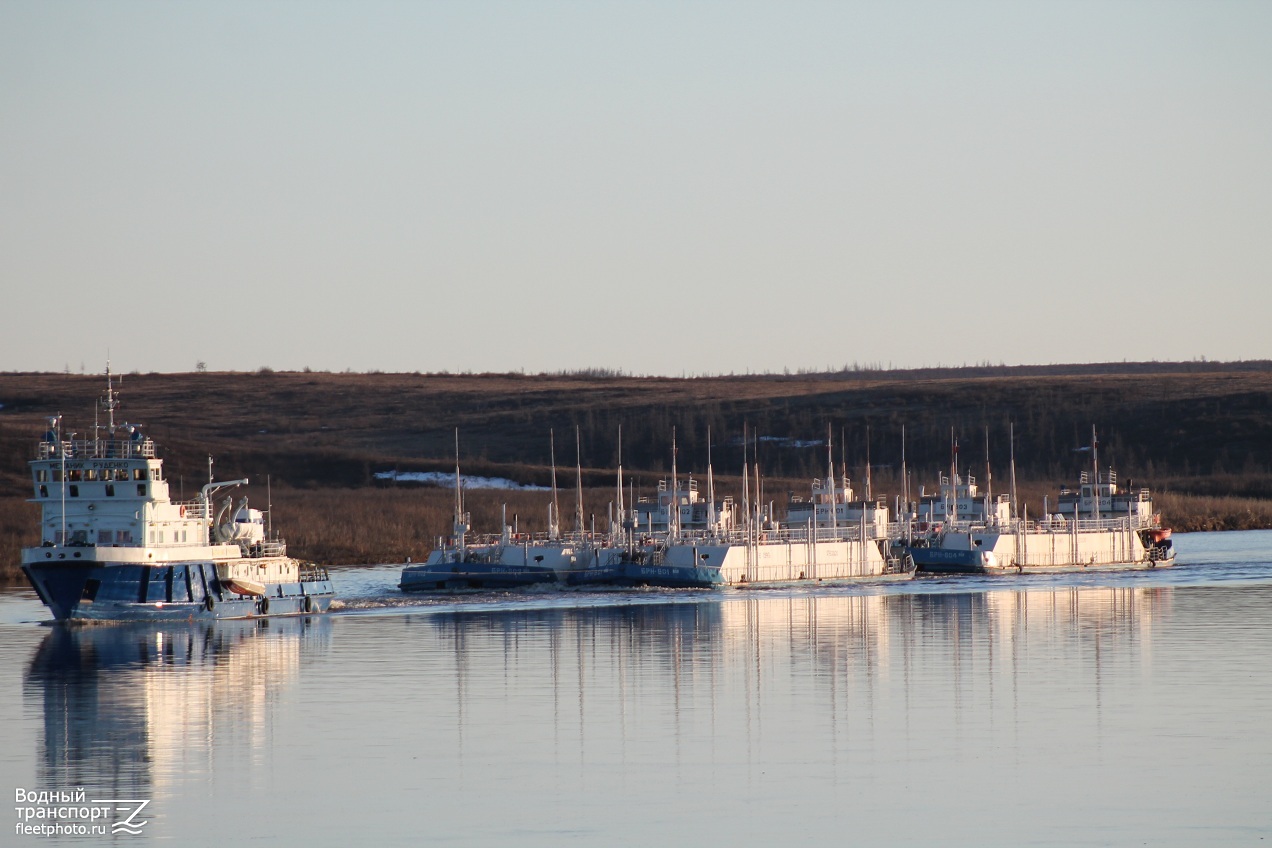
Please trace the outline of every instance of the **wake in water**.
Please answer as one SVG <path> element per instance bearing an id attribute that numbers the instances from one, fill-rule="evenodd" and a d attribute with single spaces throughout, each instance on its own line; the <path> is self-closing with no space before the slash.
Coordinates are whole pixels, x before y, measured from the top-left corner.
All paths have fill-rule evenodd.
<path id="1" fill-rule="evenodd" d="M 548 584 L 543 584 L 504 590 L 462 589 L 432 592 L 417 592 L 383 591 L 383 586 L 367 587 L 362 592 L 355 589 L 332 603 L 331 613 L 353 614 L 378 611 L 422 611 L 441 608 L 512 608 L 524 606 L 572 607 L 657 602 L 679 599 L 700 600 L 705 597 L 719 597 L 719 592 L 700 589 L 673 589 L 654 587 L 565 587 Z"/>

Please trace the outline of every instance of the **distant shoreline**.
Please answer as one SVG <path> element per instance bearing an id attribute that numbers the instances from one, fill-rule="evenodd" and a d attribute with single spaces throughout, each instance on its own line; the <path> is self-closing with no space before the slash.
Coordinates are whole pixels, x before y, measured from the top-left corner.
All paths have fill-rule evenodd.
<path id="1" fill-rule="evenodd" d="M 543 488 L 551 486 L 553 454 L 565 514 L 572 514 L 577 462 L 586 491 L 587 511 L 603 525 L 620 457 L 630 495 L 647 495 L 670 470 L 674 433 L 678 474 L 704 481 L 709 456 L 720 491 L 739 493 L 744 462 L 752 482 L 758 455 L 766 500 L 783 504 L 788 493 L 806 495 L 813 478 L 826 476 L 828 461 L 864 495 L 868 464 L 874 492 L 893 498 L 904 490 L 903 462 L 913 498 L 924 485 L 930 492 L 953 462 L 999 494 L 1005 491 L 1014 459 L 1022 502 L 1033 516 L 1091 468 L 1090 438 L 1097 430 L 1100 466 L 1150 489 L 1166 523 L 1179 531 L 1272 528 L 1272 360 L 1246 362 L 1120 363 L 883 370 L 864 365 L 838 372 L 685 378 L 631 377 L 597 368 L 555 375 L 485 375 L 288 372 L 125 374 L 118 384 L 122 415 L 157 441 L 174 498 L 192 497 L 207 476 L 209 453 L 218 479 L 250 478 L 253 504 L 273 497 L 275 525 L 298 557 L 342 563 L 421 559 L 450 526 L 454 491 L 389 482 L 378 475 L 427 480 L 454 474 L 457 432 L 462 472 L 521 487 L 467 498 L 476 532 L 497 532 L 503 503 L 527 530 L 545 521 Z M 27 463 L 49 415 L 61 413 L 70 428 L 90 433 L 105 380 L 100 375 L 0 374 L 0 572 L 16 573 L 20 548 L 39 537 Z"/>

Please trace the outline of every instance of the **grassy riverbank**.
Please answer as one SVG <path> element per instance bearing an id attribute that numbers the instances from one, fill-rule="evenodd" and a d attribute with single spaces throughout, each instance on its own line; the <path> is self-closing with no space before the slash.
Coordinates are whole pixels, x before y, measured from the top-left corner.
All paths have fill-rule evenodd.
<path id="1" fill-rule="evenodd" d="M 1032 516 L 1090 466 L 1091 427 L 1099 432 L 1100 465 L 1117 469 L 1122 480 L 1152 487 L 1166 522 L 1179 530 L 1272 528 L 1272 362 L 1246 363 L 1145 363 L 713 377 L 680 379 L 624 377 L 607 373 L 524 375 L 253 373 L 130 374 L 123 377 L 121 418 L 140 423 L 158 441 L 174 497 L 193 497 L 214 454 L 218 479 L 251 476 L 253 505 L 264 506 L 270 478 L 276 528 L 299 557 L 333 563 L 394 561 L 425 556 L 435 537 L 450 532 L 452 492 L 437 488 L 386 484 L 375 476 L 386 471 L 452 471 L 456 427 L 465 472 L 547 486 L 554 444 L 565 517 L 572 517 L 575 451 L 584 468 L 585 508 L 603 526 L 619 453 L 620 424 L 624 468 L 637 473 L 636 492 L 646 494 L 669 469 L 674 429 L 679 473 L 705 474 L 708 432 L 721 493 L 739 494 L 741 466 L 759 460 L 767 493 L 780 513 L 788 493 L 806 494 L 810 478 L 826 474 L 826 432 L 832 433 L 837 474 L 845 467 L 862 495 L 868 456 L 875 493 L 892 498 L 902 490 L 902 435 L 913 494 L 949 469 L 953 439 L 959 440 L 958 465 L 986 484 L 987 450 L 995 491 L 1005 491 L 1013 446 L 1022 499 Z M 26 462 L 49 414 L 63 413 L 68 427 L 89 435 L 104 382 L 100 375 L 0 374 L 0 573 L 14 573 L 19 549 L 37 539 L 38 510 L 25 502 L 30 486 Z M 467 500 L 477 532 L 496 532 L 502 502 L 526 530 L 542 529 L 549 497 L 545 492 L 472 491 Z"/>

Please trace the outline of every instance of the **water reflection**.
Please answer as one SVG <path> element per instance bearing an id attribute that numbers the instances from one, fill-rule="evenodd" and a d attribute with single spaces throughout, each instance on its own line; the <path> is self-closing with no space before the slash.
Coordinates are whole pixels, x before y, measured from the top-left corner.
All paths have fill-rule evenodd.
<path id="1" fill-rule="evenodd" d="M 1180 587 L 1153 585 L 1000 587 L 986 580 L 986 592 L 934 583 L 869 591 L 830 590 L 591 598 L 576 608 L 545 607 L 562 599 L 481 600 L 481 607 L 344 615 L 311 623 L 274 622 L 185 629 L 52 631 L 33 659 L 25 646 L 12 669 L 25 677 L 26 712 L 2 739 L 38 756 L 13 784 L 52 789 L 81 785 L 122 797 L 156 797 L 154 831 L 186 843 L 219 844 L 226 832 L 207 828 L 207 809 L 233 813 L 236 833 L 288 844 L 416 843 L 509 845 L 782 843 L 792 837 L 815 844 L 973 844 L 1190 844 L 1201 821 L 1209 844 L 1270 826 L 1263 792 L 1272 752 L 1269 730 L 1272 585 Z"/>
<path id="2" fill-rule="evenodd" d="M 736 732 L 754 742 L 769 717 L 804 715 L 804 720 L 840 728 L 883 713 L 926 720 L 929 709 L 962 711 L 982 708 L 1015 710 L 1046 687 L 1046 675 L 1062 680 L 1098 709 L 1111 654 L 1121 668 L 1150 653 L 1153 628 L 1170 617 L 1174 589 L 1166 587 L 1063 587 L 1050 590 L 928 594 L 759 594 L 674 603 L 576 609 L 457 612 L 429 616 L 436 641 L 420 649 L 451 659 L 429 677 L 438 690 L 453 689 L 453 712 L 461 741 L 466 728 L 514 718 L 494 718 L 513 702 L 521 725 L 553 727 L 559 738 L 581 745 L 594 721 L 618 727 L 621 742 L 641 738 L 640 727 L 650 715 L 675 734 Z"/>
<path id="3" fill-rule="evenodd" d="M 38 744 L 37 781 L 41 787 L 86 787 L 109 797 L 160 797 L 180 780 L 205 778 L 212 772 L 217 749 L 264 750 L 271 709 L 281 692 L 295 681 L 305 656 L 324 653 L 329 645 L 331 622 L 325 617 L 182 625 L 52 628 L 37 650 L 25 674 L 25 699 L 43 706 L 43 732 Z"/>

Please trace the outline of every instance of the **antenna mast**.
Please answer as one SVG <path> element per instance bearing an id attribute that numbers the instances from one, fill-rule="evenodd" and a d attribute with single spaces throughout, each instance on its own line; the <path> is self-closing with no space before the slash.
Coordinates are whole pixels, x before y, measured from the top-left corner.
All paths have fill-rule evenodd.
<path id="1" fill-rule="evenodd" d="M 755 473 L 754 477 L 755 493 L 756 529 L 757 534 L 761 532 L 763 516 L 762 493 L 760 471 L 760 466 L 758 460 L 758 430 L 754 432 L 755 442 L 753 453 L 753 457 L 755 461 Z"/>
<path id="2" fill-rule="evenodd" d="M 582 488 L 581 465 L 581 439 L 579 426 L 576 423 L 576 528 L 578 532 L 582 533 L 584 529 L 584 514 Z"/>
<path id="3" fill-rule="evenodd" d="M 712 534 L 714 535 L 718 525 L 716 510 L 713 479 L 711 445 L 711 429 L 708 425 L 707 432 L 707 442 L 708 464 L 707 473 L 708 495 L 708 511 Z"/>
<path id="4" fill-rule="evenodd" d="M 61 470 L 60 474 L 61 480 L 61 527 L 59 545 L 64 547 L 67 543 L 66 534 L 66 497 L 67 491 L 66 468 L 66 451 L 62 436 L 62 416 L 60 412 L 51 422 L 54 428 L 58 454 L 60 458 Z"/>
<path id="5" fill-rule="evenodd" d="M 618 426 L 618 451 L 617 474 L 617 501 L 618 523 L 620 527 L 626 522 L 626 516 L 624 498 L 622 468 L 622 429 L 621 422 Z"/>
<path id="6" fill-rule="evenodd" d="M 745 528 L 747 535 L 748 545 L 750 544 L 751 522 L 752 519 L 750 507 L 750 488 L 748 476 L 748 424 L 744 421 L 743 452 L 743 458 L 744 462 L 743 473 L 743 504 L 746 522 Z"/>
<path id="7" fill-rule="evenodd" d="M 906 460 L 906 428 L 903 424 L 902 429 L 901 469 L 903 480 L 903 490 L 906 503 L 906 511 L 909 512 L 909 502 L 910 500 L 908 474 Z"/>
<path id="8" fill-rule="evenodd" d="M 113 383 L 109 359 L 107 362 L 106 373 L 108 380 L 108 389 L 104 406 L 108 414 L 108 432 L 113 434 L 115 430 L 115 421 L 114 412 L 118 405 L 117 396 L 113 389 Z"/>
<path id="9" fill-rule="evenodd" d="M 455 432 L 455 458 L 456 462 L 455 469 L 455 532 L 457 539 L 457 545 L 461 549 L 465 547 L 464 539 L 467 528 L 467 523 L 464 519 L 462 484 L 460 469 L 459 436 L 457 426 Z"/>
<path id="10" fill-rule="evenodd" d="M 1014 457 L 1014 422 L 1011 422 L 1009 426 L 1010 458 L 1010 472 L 1011 504 L 1013 518 L 1018 516 L 1016 481 L 1016 467 Z"/>
<path id="11" fill-rule="evenodd" d="M 870 425 L 866 425 L 866 473 L 865 477 L 866 497 L 866 501 L 873 500 L 871 481 L 870 443 L 871 439 Z"/>
<path id="12" fill-rule="evenodd" d="M 1092 443 L 1091 448 L 1092 452 L 1094 476 L 1093 483 L 1093 502 L 1092 500 L 1093 519 L 1099 520 L 1100 516 L 1100 495 L 1099 491 L 1100 479 L 1098 459 L 1098 442 L 1094 423 L 1092 426 Z"/>
<path id="13" fill-rule="evenodd" d="M 550 428 L 550 448 L 552 500 L 549 519 L 549 538 L 554 539 L 558 538 L 559 532 L 559 508 L 555 461 L 554 434 L 554 429 Z"/>
<path id="14" fill-rule="evenodd" d="M 838 501 L 837 486 L 834 478 L 833 443 L 831 424 L 827 424 L 828 477 L 827 481 L 829 485 L 831 494 L 830 503 L 830 525 L 833 533 L 837 532 L 837 513 Z M 814 523 L 813 530 L 816 534 L 816 506 L 814 502 Z"/>
<path id="15" fill-rule="evenodd" d="M 679 518 L 680 506 L 679 502 L 676 460 L 677 456 L 676 441 L 676 429 L 673 425 L 672 441 L 671 488 L 671 498 L 669 506 L 668 529 L 672 538 L 679 538 Z"/>
<path id="16" fill-rule="evenodd" d="M 985 424 L 986 470 L 986 496 L 987 504 L 992 501 L 992 470 L 990 456 L 989 427 Z M 987 508 L 986 514 L 989 513 Z"/>

